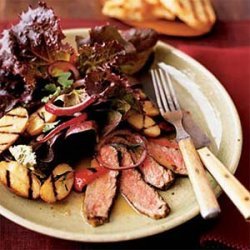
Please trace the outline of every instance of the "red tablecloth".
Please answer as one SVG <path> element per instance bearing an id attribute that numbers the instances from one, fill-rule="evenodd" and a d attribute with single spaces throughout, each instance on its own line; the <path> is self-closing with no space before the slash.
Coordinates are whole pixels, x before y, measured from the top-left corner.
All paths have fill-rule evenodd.
<path id="1" fill-rule="evenodd" d="M 213 245 L 221 249 L 223 245 L 229 247 L 237 249 L 250 249 L 250 224 L 245 222 L 243 218 L 225 195 L 223 195 L 218 199 L 223 211 L 218 219 L 211 221 L 204 221 L 198 216 L 191 221 L 177 228 L 161 234 L 143 239 L 126 242 L 107 244 L 89 244 L 66 241 L 52 238 L 25 229 L 0 216 L 0 249 L 4 250 L 19 249 L 102 249 L 106 248 L 111 249 L 141 249 L 191 248 L 196 249 L 200 247 L 199 242 L 204 246 Z M 218 77 L 233 99 L 239 112 L 243 128 L 244 141 L 242 157 L 236 175 L 246 187 L 250 188 L 249 178 L 250 154 L 250 76 L 250 21 L 241 21 L 239 22 L 218 23 L 211 33 L 200 38 L 187 38 L 185 39 L 165 37 L 160 37 L 165 41 L 171 43 L 192 56 L 203 64 Z M 63 28 L 94 27 L 92 26 L 103 24 L 103 21 L 66 20 L 62 20 L 62 24 Z M 110 21 L 122 28 L 126 26 L 116 21 Z M 0 24 L 0 30 L 9 25 L 7 24 Z"/>

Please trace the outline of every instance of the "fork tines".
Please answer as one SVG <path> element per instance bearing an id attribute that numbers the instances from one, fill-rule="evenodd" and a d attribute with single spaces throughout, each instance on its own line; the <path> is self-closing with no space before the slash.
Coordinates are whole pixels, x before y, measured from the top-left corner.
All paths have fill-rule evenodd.
<path id="1" fill-rule="evenodd" d="M 169 112 L 173 111 L 180 110 L 180 106 L 178 102 L 174 88 L 170 77 L 167 71 L 159 68 L 151 70 L 151 74 L 157 102 L 159 109 L 161 113 Z"/>

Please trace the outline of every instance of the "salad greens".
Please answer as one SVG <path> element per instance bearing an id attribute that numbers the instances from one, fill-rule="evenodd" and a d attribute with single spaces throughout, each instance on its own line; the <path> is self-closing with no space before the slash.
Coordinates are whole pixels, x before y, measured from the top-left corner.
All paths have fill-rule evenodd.
<path id="1" fill-rule="evenodd" d="M 25 143 L 32 146 L 40 164 L 50 163 L 56 160 L 54 151 L 58 150 L 60 142 L 76 138 L 72 135 L 94 132 L 96 140 L 101 136 L 107 135 L 117 128 L 125 119 L 131 109 L 141 112 L 141 107 L 128 75 L 132 75 L 140 70 L 146 62 L 157 40 L 157 34 L 151 29 L 131 29 L 127 31 L 119 31 L 116 27 L 109 25 L 102 26 L 91 29 L 87 38 L 78 36 L 76 40 L 77 50 L 73 49 L 69 44 L 64 42 L 64 36 L 59 20 L 52 9 L 47 7 L 46 3 L 39 3 L 37 8 L 30 8 L 21 14 L 18 23 L 3 32 L 0 41 L 0 118 L 17 105 L 25 107 L 30 115 L 43 106 L 45 112 L 43 116 L 38 111 L 30 123 L 34 128 L 37 137 L 25 134 L 21 136 Z M 80 119 L 83 115 L 87 121 Z"/>

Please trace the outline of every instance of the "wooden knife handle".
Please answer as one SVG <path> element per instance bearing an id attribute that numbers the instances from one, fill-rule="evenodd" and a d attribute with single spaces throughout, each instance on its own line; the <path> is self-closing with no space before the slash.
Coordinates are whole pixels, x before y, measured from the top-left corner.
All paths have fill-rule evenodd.
<path id="1" fill-rule="evenodd" d="M 215 195 L 210 185 L 206 175 L 206 172 L 191 139 L 187 138 L 179 141 L 179 147 L 181 151 L 188 173 L 189 177 L 195 193 L 197 201 L 200 207 L 200 212 L 203 218 L 207 219 L 212 218 L 216 216 L 220 213 L 220 208 Z"/>
<path id="2" fill-rule="evenodd" d="M 207 147 L 198 150 L 201 159 L 208 170 L 216 180 L 224 191 L 243 215 L 245 219 L 250 219 L 250 193 L 233 175 L 213 154 Z"/>

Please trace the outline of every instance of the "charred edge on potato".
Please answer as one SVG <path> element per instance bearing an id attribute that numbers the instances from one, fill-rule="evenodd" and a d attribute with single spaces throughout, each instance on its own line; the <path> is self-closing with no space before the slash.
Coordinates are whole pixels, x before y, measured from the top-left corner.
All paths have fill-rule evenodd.
<path id="1" fill-rule="evenodd" d="M 32 174 L 30 169 L 27 169 L 27 174 L 29 182 L 28 197 L 30 199 L 34 198 L 33 197 L 33 188 L 32 190 L 33 183 Z"/>
<path id="2" fill-rule="evenodd" d="M 52 188 L 55 199 L 56 201 L 57 199 L 57 192 L 55 184 L 55 178 L 53 172 L 52 172 L 51 176 L 51 180 Z"/>
<path id="3" fill-rule="evenodd" d="M 4 115 L 6 116 L 13 117 L 21 118 L 21 119 L 29 117 L 26 115 L 21 115 L 17 114 L 13 113 L 15 114 L 8 113 Z"/>
<path id="4" fill-rule="evenodd" d="M 46 122 L 45 119 L 44 115 L 42 115 L 44 114 L 38 111 L 37 114 L 38 117 L 44 122 Z"/>
<path id="5" fill-rule="evenodd" d="M 131 112 L 127 119 L 128 123 L 134 128 L 139 131 L 141 131 L 147 136 L 152 137 L 156 137 L 160 135 L 161 131 L 159 127 L 153 119 L 153 118 L 150 117 L 144 114 L 143 114 L 136 112 Z"/>
<path id="6" fill-rule="evenodd" d="M 11 185 L 10 176 L 10 171 L 8 170 L 6 170 L 6 184 L 9 189 Z"/>

